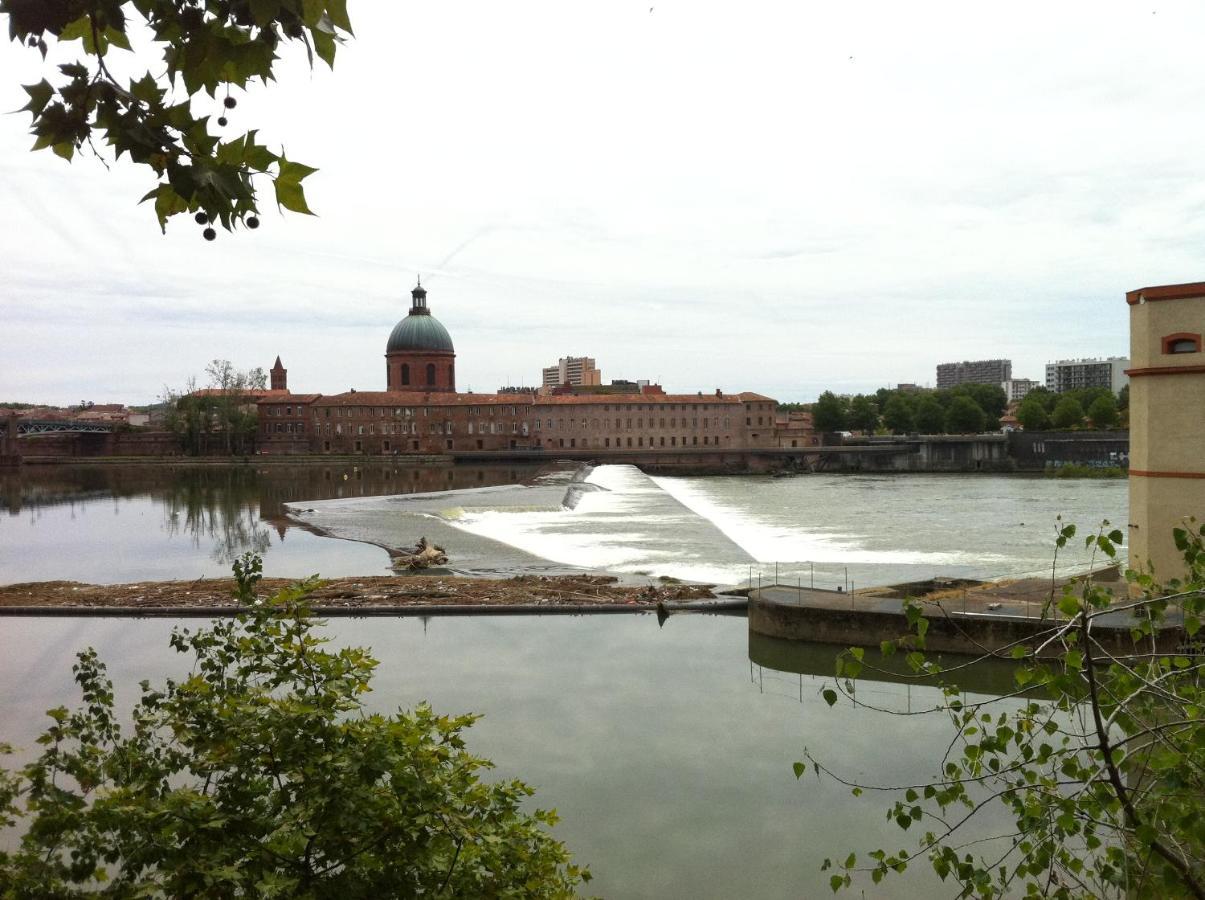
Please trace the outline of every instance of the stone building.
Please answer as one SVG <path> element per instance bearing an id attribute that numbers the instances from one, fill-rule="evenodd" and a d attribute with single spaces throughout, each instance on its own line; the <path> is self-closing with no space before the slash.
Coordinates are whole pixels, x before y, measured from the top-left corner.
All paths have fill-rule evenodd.
<path id="1" fill-rule="evenodd" d="M 666 394 L 652 384 L 628 393 L 535 394 L 531 393 L 464 394 L 455 390 L 455 354 L 451 337 L 427 307 L 427 292 L 419 284 L 412 293 L 412 308 L 390 333 L 386 349 L 386 391 L 354 391 L 333 395 L 268 392 L 258 403 L 261 454 L 361 454 L 378 455 L 467 453 L 511 450 L 615 452 L 672 450 L 731 451 L 775 447 L 775 400 L 754 393 Z"/>
<path id="2" fill-rule="evenodd" d="M 1132 367 L 1127 371 L 1130 381 L 1129 555 L 1131 568 L 1145 567 L 1150 563 L 1158 580 L 1184 576 L 1184 560 L 1174 546 L 1172 532 L 1188 516 L 1205 519 L 1205 355 L 1201 350 L 1205 328 L 1205 282 L 1144 288 L 1128 292 Z"/>

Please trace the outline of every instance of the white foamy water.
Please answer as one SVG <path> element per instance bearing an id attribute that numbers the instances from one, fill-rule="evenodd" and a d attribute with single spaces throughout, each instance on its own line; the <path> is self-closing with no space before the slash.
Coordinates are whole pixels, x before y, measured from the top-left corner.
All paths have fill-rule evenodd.
<path id="1" fill-rule="evenodd" d="M 595 468 L 584 482 L 588 488 L 578 492 L 576 505 L 555 510 L 527 510 L 476 508 L 459 508 L 447 520 L 453 527 L 511 546 L 537 557 L 576 567 L 717 583 L 733 583 L 744 576 L 751 559 L 702 516 L 682 505 L 634 466 L 607 465 Z"/>
<path id="2" fill-rule="evenodd" d="M 983 560 L 983 554 L 977 554 L 972 561 L 966 554 L 955 551 L 938 552 L 901 549 L 891 550 L 869 548 L 864 541 L 864 536 L 823 531 L 809 524 L 809 510 L 797 510 L 798 524 L 785 525 L 774 522 L 757 510 L 719 501 L 708 493 L 701 480 L 670 477 L 654 477 L 649 479 L 684 506 L 711 522 L 756 561 L 764 564 L 779 563 L 831 563 L 885 565 L 956 565 Z"/>

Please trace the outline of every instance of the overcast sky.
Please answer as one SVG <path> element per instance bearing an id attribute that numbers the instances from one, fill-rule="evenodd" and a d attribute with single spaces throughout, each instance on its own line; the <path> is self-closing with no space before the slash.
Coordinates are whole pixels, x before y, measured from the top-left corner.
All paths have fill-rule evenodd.
<path id="1" fill-rule="evenodd" d="M 149 171 L 123 161 L 108 172 L 85 154 L 69 165 L 46 151 L 31 155 L 26 113 L 0 117 L 0 400 L 145 403 L 219 358 L 266 369 L 279 352 L 296 391 L 384 389 L 384 344 L 421 272 L 433 312 L 454 336 L 461 390 L 538 383 L 540 368 L 565 355 L 593 355 L 605 378 L 651 378 L 671 391 L 754 390 L 785 400 L 811 400 L 824 388 L 853 393 L 902 382 L 933 383 L 937 362 L 1009 356 L 1015 376 L 1039 378 L 1052 358 L 1127 354 L 1126 289 L 1205 278 L 1205 7 L 1199 3 L 708 3 L 696 1 L 352 3 L 356 39 L 340 50 L 334 73 L 291 59 L 276 85 L 241 96 L 230 130 L 257 127 L 270 144 L 321 170 L 306 182 L 315 219 L 267 211 L 261 228 L 204 242 L 193 222 L 177 218 L 162 237 L 150 208 L 134 202 L 153 185 Z M 19 84 L 41 78 L 39 55 L 10 44 L 0 49 L 0 110 L 24 104 Z"/>

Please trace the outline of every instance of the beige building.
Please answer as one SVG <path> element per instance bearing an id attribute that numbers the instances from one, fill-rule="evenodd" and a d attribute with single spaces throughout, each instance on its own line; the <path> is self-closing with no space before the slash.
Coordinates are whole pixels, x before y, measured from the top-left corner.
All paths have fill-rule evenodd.
<path id="1" fill-rule="evenodd" d="M 1172 531 L 1189 515 L 1205 520 L 1205 355 L 1202 351 L 1202 336 L 1205 331 L 1205 282 L 1144 288 L 1126 293 L 1130 312 L 1131 355 L 1130 382 L 1130 511 L 1129 544 L 1131 567 L 1149 567 L 1159 581 L 1184 575 L 1183 559 L 1173 544 Z"/>
<path id="2" fill-rule="evenodd" d="M 568 357 L 559 359 L 557 364 L 542 369 L 542 388 L 555 388 L 563 385 L 580 386 L 595 386 L 601 384 L 601 372 L 596 367 L 595 359 L 584 357 Z"/>

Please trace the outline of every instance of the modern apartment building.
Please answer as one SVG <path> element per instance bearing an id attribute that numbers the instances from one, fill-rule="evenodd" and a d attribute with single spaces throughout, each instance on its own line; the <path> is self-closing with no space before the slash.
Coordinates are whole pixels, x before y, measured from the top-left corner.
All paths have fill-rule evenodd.
<path id="1" fill-rule="evenodd" d="M 1012 380 L 1012 362 L 1007 359 L 954 362 L 939 364 L 937 368 L 937 389 L 946 389 L 962 384 L 1000 384 Z"/>
<path id="2" fill-rule="evenodd" d="M 547 388 L 553 388 L 565 385 L 582 386 L 601 385 L 601 372 L 596 367 L 595 359 L 586 357 L 568 357 L 559 359 L 557 364 L 542 369 L 542 387 Z"/>
<path id="3" fill-rule="evenodd" d="M 1040 386 L 1042 383 L 1032 379 L 1012 379 L 1007 381 L 1002 382 L 1001 386 L 1005 392 L 1008 403 L 1018 402 L 1023 399 L 1033 389 Z"/>
<path id="4" fill-rule="evenodd" d="M 1062 360 L 1046 364 L 1046 386 L 1048 390 L 1058 393 L 1095 387 L 1107 387 L 1116 395 L 1129 381 L 1126 371 L 1130 366 L 1130 359 L 1122 357 L 1111 357 L 1103 359 L 1084 359 Z"/>

